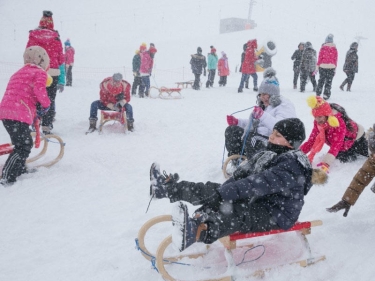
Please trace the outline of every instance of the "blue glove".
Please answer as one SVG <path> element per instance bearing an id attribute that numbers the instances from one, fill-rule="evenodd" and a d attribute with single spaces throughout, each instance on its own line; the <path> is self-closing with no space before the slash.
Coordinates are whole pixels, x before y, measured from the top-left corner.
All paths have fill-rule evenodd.
<path id="1" fill-rule="evenodd" d="M 60 93 L 64 91 L 64 85 L 63 84 L 59 84 L 58 83 L 57 88 L 59 92 Z"/>
<path id="2" fill-rule="evenodd" d="M 42 108 L 39 110 L 37 110 L 37 116 L 39 119 L 45 115 L 48 111 L 50 108 L 51 107 L 46 107 L 48 108 Z"/>

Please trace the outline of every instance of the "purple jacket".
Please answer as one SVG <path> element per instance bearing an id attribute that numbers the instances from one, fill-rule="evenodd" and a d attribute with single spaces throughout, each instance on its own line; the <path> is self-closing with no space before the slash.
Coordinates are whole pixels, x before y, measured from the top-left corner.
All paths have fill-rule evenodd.
<path id="1" fill-rule="evenodd" d="M 36 112 L 36 104 L 39 102 L 44 109 L 50 106 L 50 101 L 46 89 L 47 73 L 41 67 L 31 64 L 27 64 L 19 70 L 11 77 L 0 105 L 0 120 L 8 119 L 23 122 L 32 125 Z"/>

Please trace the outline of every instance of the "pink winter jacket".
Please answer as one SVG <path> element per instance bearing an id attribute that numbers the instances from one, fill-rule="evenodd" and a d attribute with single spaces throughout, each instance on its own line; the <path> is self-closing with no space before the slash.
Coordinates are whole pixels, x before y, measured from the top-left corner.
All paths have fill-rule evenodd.
<path id="1" fill-rule="evenodd" d="M 65 53 L 65 65 L 68 66 L 73 65 L 74 63 L 74 59 L 75 51 L 73 47 L 67 47 Z"/>
<path id="2" fill-rule="evenodd" d="M 50 70 L 47 72 L 52 76 L 59 76 L 60 72 L 59 67 L 60 65 L 64 64 L 65 60 L 62 44 L 59 35 L 57 31 L 48 29 L 36 29 L 29 32 L 29 39 L 26 47 L 33 46 L 39 46 L 45 49 L 50 59 Z"/>
<path id="3" fill-rule="evenodd" d="M 153 61 L 150 55 L 149 51 L 145 51 L 140 53 L 141 59 L 140 71 L 141 76 L 149 75 L 151 73 L 153 64 Z"/>
<path id="4" fill-rule="evenodd" d="M 219 76 L 228 76 L 230 72 L 228 62 L 228 60 L 223 58 L 220 58 L 218 62 L 218 72 Z"/>
<path id="5" fill-rule="evenodd" d="M 326 43 L 320 48 L 317 64 L 317 66 L 323 68 L 335 68 L 337 67 L 338 53 L 336 47 L 334 43 Z"/>
<path id="6" fill-rule="evenodd" d="M 38 66 L 31 64 L 27 64 L 19 70 L 11 77 L 0 105 L 0 121 L 5 119 L 18 121 L 26 123 L 30 125 L 32 124 L 36 114 L 36 104 L 39 102 L 44 109 L 50 106 L 50 100 L 47 94 L 46 88 L 47 74 L 43 69 Z"/>

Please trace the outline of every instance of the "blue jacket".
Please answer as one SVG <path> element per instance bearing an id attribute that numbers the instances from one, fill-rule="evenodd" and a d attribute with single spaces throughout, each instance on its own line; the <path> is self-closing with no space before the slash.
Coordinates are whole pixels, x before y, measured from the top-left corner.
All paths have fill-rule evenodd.
<path id="1" fill-rule="evenodd" d="M 311 164 L 305 154 L 298 150 L 294 150 L 276 156 L 266 163 L 259 173 L 253 174 L 238 180 L 230 179 L 217 189 L 223 200 L 234 202 L 238 200 L 248 200 L 250 203 L 254 201 L 261 202 L 269 211 L 279 226 L 283 229 L 288 229 L 294 225 L 298 218 L 304 204 L 304 197 L 312 186 L 311 180 L 312 174 Z"/>

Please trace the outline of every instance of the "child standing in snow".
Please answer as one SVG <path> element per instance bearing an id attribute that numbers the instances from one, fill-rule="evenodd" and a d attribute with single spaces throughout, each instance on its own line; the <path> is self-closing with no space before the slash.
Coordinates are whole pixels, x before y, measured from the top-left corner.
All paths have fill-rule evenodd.
<path id="1" fill-rule="evenodd" d="M 208 65 L 207 63 L 208 74 L 208 78 L 206 84 L 206 88 L 213 87 L 216 70 L 218 62 L 218 57 L 216 53 L 216 49 L 212 46 L 210 47 L 212 47 L 210 52 L 207 57 Z"/>
<path id="2" fill-rule="evenodd" d="M 26 48 L 23 56 L 25 65 L 11 77 L 0 105 L 0 119 L 8 133 L 14 146 L 13 152 L 9 156 L 3 168 L 0 184 L 6 185 L 16 183 L 16 178 L 22 174 L 27 173 L 26 160 L 29 156 L 33 144 L 30 127 L 37 115 L 41 116 L 49 110 L 50 102 L 46 89 L 47 81 L 47 72 L 50 60 L 46 50 L 38 46 L 31 46 Z M 40 104 L 41 110 L 37 113 L 37 104 Z"/>
<path id="3" fill-rule="evenodd" d="M 358 47 L 358 43 L 354 42 L 351 45 L 349 50 L 346 55 L 345 63 L 343 69 L 344 72 L 346 73 L 347 77 L 340 86 L 340 88 L 343 92 L 345 84 L 349 84 L 347 86 L 347 91 L 351 91 L 351 86 L 353 82 L 355 75 L 355 73 L 358 73 L 358 57 L 357 53 Z"/>
<path id="4" fill-rule="evenodd" d="M 296 89 L 297 87 L 298 77 L 300 73 L 300 67 L 302 55 L 304 48 L 304 43 L 300 42 L 302 43 L 299 43 L 298 48 L 293 54 L 291 58 L 293 61 L 294 59 L 293 67 L 294 75 L 293 84 L 293 88 Z"/>
<path id="5" fill-rule="evenodd" d="M 162 175 L 158 165 L 154 163 L 151 167 L 151 193 L 156 199 L 168 198 L 171 203 L 182 200 L 197 205 L 203 205 L 195 211 L 193 218 L 189 217 L 186 205 L 181 202 L 173 216 L 174 230 L 172 236 L 173 241 L 181 252 L 194 243 L 199 242 L 210 244 L 221 238 L 237 231 L 244 232 L 268 231 L 274 229 L 288 229 L 294 225 L 298 218 L 304 204 L 304 197 L 309 191 L 312 185 L 313 170 L 307 156 L 297 149 L 299 145 L 305 138 L 305 130 L 304 125 L 298 118 L 290 118 L 277 122 L 272 133 L 269 138 L 269 142 L 266 150 L 257 154 L 252 158 L 245 162 L 234 172 L 233 176 L 223 184 L 208 182 L 206 184 L 184 181 L 177 182 L 178 175 Z M 325 177 L 324 173 L 316 172 Z M 314 183 L 316 179 L 314 175 Z"/>
<path id="6" fill-rule="evenodd" d="M 373 126 L 373 131 L 369 134 L 368 143 L 369 149 L 371 153 L 367 160 L 363 165 L 358 171 L 351 182 L 349 186 L 346 190 L 342 198 L 342 200 L 330 208 L 326 208 L 328 212 L 336 212 L 343 209 L 345 210 L 342 216 L 346 217 L 349 211 L 350 207 L 354 205 L 364 189 L 372 181 L 375 176 L 375 123 Z M 375 193 L 375 183 L 370 189 Z"/>
<path id="7" fill-rule="evenodd" d="M 229 67 L 228 60 L 227 56 L 225 52 L 221 52 L 222 56 L 219 60 L 218 63 L 218 75 L 220 76 L 219 85 L 220 86 L 225 86 L 227 82 L 227 77 L 230 73 Z"/>

